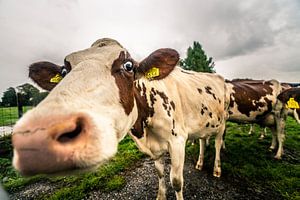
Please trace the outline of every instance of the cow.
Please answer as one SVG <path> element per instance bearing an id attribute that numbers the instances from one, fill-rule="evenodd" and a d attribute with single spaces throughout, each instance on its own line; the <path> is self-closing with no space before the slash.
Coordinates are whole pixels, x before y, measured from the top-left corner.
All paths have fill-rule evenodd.
<path id="1" fill-rule="evenodd" d="M 206 138 L 215 134 L 215 158 L 213 175 L 217 177 L 221 175 L 220 149 L 227 116 L 226 107 L 229 103 L 229 97 L 226 99 L 226 89 L 225 80 L 217 74 L 199 73 L 184 70 L 178 67 L 179 55 L 176 50 L 167 48 L 158 49 L 140 62 L 135 61 L 120 43 L 112 39 L 104 38 L 96 41 L 90 48 L 72 53 L 64 58 L 64 67 L 48 62 L 38 62 L 31 65 L 29 69 L 29 76 L 41 87 L 51 91 L 47 97 L 38 105 L 23 116 L 15 125 L 12 138 L 14 150 L 13 165 L 22 175 L 49 174 L 62 174 L 69 172 L 92 170 L 99 166 L 114 156 L 117 151 L 117 145 L 128 133 L 136 143 L 140 150 L 153 158 L 159 179 L 158 199 L 166 199 L 166 189 L 164 179 L 163 155 L 168 152 L 171 159 L 170 181 L 178 199 L 183 199 L 183 170 L 185 155 L 185 146 L 187 138 Z"/>
<path id="2" fill-rule="evenodd" d="M 278 134 L 278 131 L 274 125 L 275 123 L 275 106 L 277 101 L 277 97 L 282 90 L 281 84 L 276 80 L 270 80 L 266 81 L 262 80 L 240 79 L 234 79 L 230 81 L 226 80 L 227 87 L 230 97 L 230 102 L 228 110 L 229 117 L 228 120 L 229 121 L 240 123 L 255 123 L 264 126 L 270 127 L 273 136 L 272 143 L 270 147 L 271 150 L 275 149 L 276 143 L 276 137 L 280 144 L 282 143 L 283 139 L 281 134 Z M 282 148 L 278 148 L 275 158 L 280 159 L 282 152 Z"/>
<path id="3" fill-rule="evenodd" d="M 277 129 L 280 130 L 280 134 L 284 137 L 285 133 L 284 135 L 285 122 L 288 115 L 292 115 L 299 124 L 300 124 L 299 115 L 300 117 L 300 88 L 291 88 L 286 90 L 285 90 L 279 94 L 277 98 L 278 100 L 276 106 L 276 110 L 275 117 L 278 123 L 275 125 L 277 125 Z M 280 142 L 279 145 L 281 145 Z"/>
<path id="4" fill-rule="evenodd" d="M 276 128 L 274 127 L 276 126 L 275 119 L 270 119 L 272 120 L 265 120 L 269 123 L 268 124 L 264 124 L 265 121 L 263 120 L 258 124 L 263 127 L 264 127 L 264 131 L 262 133 L 261 131 L 260 138 L 258 139 L 263 139 L 265 136 L 267 132 L 266 129 L 267 126 L 273 130 L 273 133 Z M 284 111 L 288 114 L 286 115 L 288 115 L 292 117 L 299 123 L 299 115 L 300 109 L 298 108 L 294 109 L 290 108 Z M 278 96 L 282 95 L 282 93 L 286 94 L 285 91 L 293 87 L 297 87 L 300 85 L 297 83 L 282 83 L 280 84 L 282 89 L 280 94 Z M 286 101 L 280 101 L 277 96 L 277 100 L 276 105 L 277 103 L 279 107 L 276 108 L 277 111 L 280 112 L 282 111 L 278 111 L 283 109 L 281 107 L 287 103 Z M 276 135 L 274 134 L 272 134 L 272 149 L 276 147 L 277 143 Z M 253 132 L 253 126 L 251 123 L 250 126 L 249 134 L 252 134 Z M 282 115 L 281 117 L 277 118 L 278 121 L 282 119 L 286 119 L 286 116 Z M 293 93 L 296 93 L 293 91 L 298 89 L 292 89 Z M 290 93 L 289 95 L 293 94 L 290 92 L 289 92 Z M 281 134 L 284 134 L 284 130 L 283 133 Z M 272 122 L 273 120 L 273 124 Z"/>
<path id="5" fill-rule="evenodd" d="M 230 97 L 230 104 L 228 110 L 229 116 L 228 121 L 240 123 L 255 123 L 263 127 L 269 127 L 272 132 L 272 142 L 269 150 L 274 150 L 277 145 L 278 140 L 278 149 L 275 158 L 280 160 L 283 153 L 283 143 L 285 136 L 283 130 L 283 125 L 279 126 L 280 121 L 285 119 L 280 113 L 282 109 L 282 104 L 278 105 L 279 103 L 277 98 L 279 94 L 288 89 L 291 88 L 291 85 L 287 83 L 280 83 L 276 80 L 272 80 L 266 81 L 262 80 L 240 79 L 233 79 L 232 81 L 226 80 L 227 87 Z"/>

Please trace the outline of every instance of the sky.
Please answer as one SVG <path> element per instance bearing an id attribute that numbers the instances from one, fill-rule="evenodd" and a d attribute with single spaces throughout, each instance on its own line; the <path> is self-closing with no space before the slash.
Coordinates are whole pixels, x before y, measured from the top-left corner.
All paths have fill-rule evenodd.
<path id="1" fill-rule="evenodd" d="M 9 87 L 14 87 L 30 81 L 28 77 L 28 67 L 31 63 L 44 60 L 53 62 L 57 64 L 63 64 L 64 57 L 72 52 L 87 48 L 97 39 L 107 37 L 118 40 L 131 54 L 137 60 L 141 60 L 157 49 L 166 47 L 176 49 L 180 54 L 181 58 L 185 58 L 187 48 L 192 45 L 193 41 L 199 41 L 208 56 L 214 59 L 216 72 L 227 79 L 239 78 L 266 79 L 276 79 L 283 82 L 300 82 L 300 0 L 249 0 L 245 1 L 237 0 L 143 0 L 71 0 L 67 1 L 59 0 L 0 0 L 0 96 Z"/>

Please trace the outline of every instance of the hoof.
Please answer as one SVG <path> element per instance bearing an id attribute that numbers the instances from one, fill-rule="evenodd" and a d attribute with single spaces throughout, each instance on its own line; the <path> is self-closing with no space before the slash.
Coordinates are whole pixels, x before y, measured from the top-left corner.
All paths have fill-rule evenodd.
<path id="1" fill-rule="evenodd" d="M 281 155 L 275 155 L 275 157 L 274 158 L 278 160 L 281 160 L 282 159 Z"/>
<path id="2" fill-rule="evenodd" d="M 219 178 L 221 177 L 221 172 L 215 171 L 214 170 L 213 176 Z"/>
<path id="3" fill-rule="evenodd" d="M 272 152 L 275 148 L 276 147 L 270 146 L 269 149 L 270 152 Z"/>
<path id="4" fill-rule="evenodd" d="M 198 163 L 197 163 L 195 167 L 197 170 L 201 171 L 203 167 L 203 163 L 202 165 Z"/>
<path id="5" fill-rule="evenodd" d="M 264 138 L 264 136 L 262 135 L 258 138 L 261 140 L 265 139 Z"/>

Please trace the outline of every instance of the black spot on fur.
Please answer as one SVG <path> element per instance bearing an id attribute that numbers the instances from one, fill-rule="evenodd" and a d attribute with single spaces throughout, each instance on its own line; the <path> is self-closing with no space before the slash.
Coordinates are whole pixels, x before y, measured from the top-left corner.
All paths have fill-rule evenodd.
<path id="1" fill-rule="evenodd" d="M 202 108 L 201 110 L 201 115 L 205 114 L 204 113 L 204 110 Z"/>
<path id="2" fill-rule="evenodd" d="M 215 94 L 211 91 L 213 89 L 209 86 L 207 86 L 205 87 L 206 93 L 207 93 L 211 95 L 212 95 L 215 100 L 217 99 Z"/>

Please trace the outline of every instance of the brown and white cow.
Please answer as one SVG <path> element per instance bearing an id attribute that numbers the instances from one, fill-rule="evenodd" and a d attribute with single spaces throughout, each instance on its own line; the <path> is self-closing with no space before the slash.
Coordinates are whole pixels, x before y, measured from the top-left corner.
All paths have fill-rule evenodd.
<path id="1" fill-rule="evenodd" d="M 185 152 L 185 143 L 188 138 L 205 138 L 212 135 L 216 135 L 216 149 L 214 175 L 218 177 L 221 175 L 220 148 L 222 144 L 222 137 L 225 127 L 226 114 L 225 83 L 224 79 L 219 75 L 186 71 L 176 66 L 179 59 L 178 53 L 172 49 L 160 49 L 155 51 L 142 61 L 138 63 L 132 59 L 129 53 L 117 41 L 110 39 L 100 39 L 87 49 L 70 54 L 65 59 L 65 66 L 62 67 L 48 62 L 40 62 L 30 65 L 30 77 L 45 89 L 53 89 L 47 97 L 35 108 L 28 112 L 19 120 L 14 128 L 13 137 L 14 154 L 13 163 L 14 167 L 24 175 L 33 175 L 39 173 L 51 174 L 77 170 L 89 170 L 98 166 L 112 157 L 117 152 L 117 144 L 131 130 L 130 134 L 141 151 L 149 155 L 155 160 L 155 164 L 159 177 L 159 184 L 158 199 L 165 199 L 164 171 L 162 161 L 162 155 L 166 152 L 170 152 L 171 162 L 170 180 L 176 192 L 177 199 L 183 199 L 183 171 Z M 60 82 L 61 76 L 65 76 Z"/>
<path id="2" fill-rule="evenodd" d="M 229 115 L 229 121 L 240 123 L 256 123 L 264 127 L 267 126 L 272 130 L 272 143 L 269 149 L 274 149 L 276 146 L 276 140 L 278 140 L 279 146 L 277 153 L 275 158 L 280 159 L 282 154 L 282 149 L 283 135 L 278 133 L 281 132 L 276 128 L 275 113 L 276 112 L 275 107 L 277 101 L 277 97 L 282 90 L 282 85 L 278 81 L 274 80 L 265 81 L 261 80 L 241 79 L 235 79 L 231 81 L 226 81 L 227 86 L 230 97 L 230 102 L 228 111 Z"/>
<path id="3" fill-rule="evenodd" d="M 300 88 L 291 88 L 286 90 L 285 90 L 279 94 L 277 98 L 278 100 L 276 106 L 276 111 L 275 116 L 277 121 L 276 126 L 277 124 L 277 129 L 281 131 L 279 134 L 283 135 L 283 138 L 285 135 L 284 130 L 285 126 L 285 122 L 288 115 L 292 115 L 299 124 L 300 124 L 299 115 L 300 117 Z"/>
<path id="4" fill-rule="evenodd" d="M 293 87 L 299 87 L 300 85 L 300 84 L 296 83 L 281 83 L 282 88 L 281 93 L 288 89 L 292 88 Z M 293 108 L 288 110 L 288 115 L 292 117 L 299 123 L 299 118 L 296 117 L 298 117 L 297 112 L 300 109 L 296 109 L 295 113 Z M 264 129 L 260 134 L 260 138 L 258 139 L 263 139 L 265 136 L 267 132 L 266 129 L 266 125 L 262 124 L 260 124 L 260 125 L 265 128 Z M 249 135 L 253 133 L 253 126 L 251 123 L 250 126 Z M 273 137 L 273 138 L 276 143 L 276 138 Z M 275 126 L 275 122 L 274 120 L 274 125 L 273 125 L 275 128 L 276 124 Z M 272 145 L 275 146 L 277 145 Z M 280 109 L 279 107 L 278 109 Z M 270 125 L 269 126 L 270 128 Z"/>

